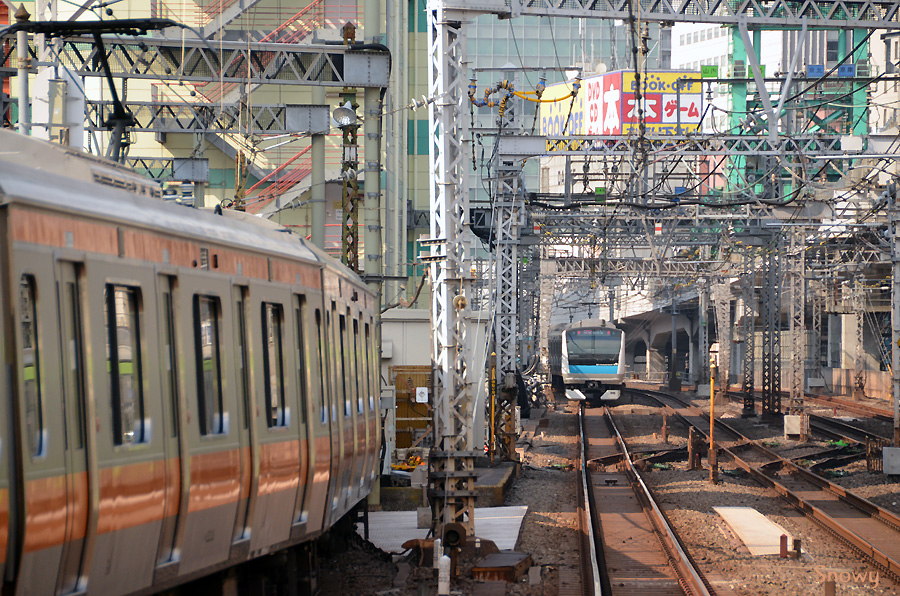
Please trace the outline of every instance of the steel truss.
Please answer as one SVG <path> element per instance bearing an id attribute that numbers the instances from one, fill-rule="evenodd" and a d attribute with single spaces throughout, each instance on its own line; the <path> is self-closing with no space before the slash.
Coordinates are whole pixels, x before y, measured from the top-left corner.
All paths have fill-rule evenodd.
<path id="1" fill-rule="evenodd" d="M 855 338 L 856 342 L 854 356 L 854 397 L 864 397 L 865 393 L 866 377 L 865 373 L 864 360 L 865 354 L 863 349 L 864 331 L 864 321 L 863 317 L 864 299 L 864 291 L 862 283 L 858 278 L 854 279 L 851 291 L 851 300 L 853 312 L 853 317 Z"/>
<path id="2" fill-rule="evenodd" d="M 460 524 L 470 536 L 474 530 L 475 480 L 474 458 L 482 454 L 480 443 L 475 442 L 470 421 L 475 410 L 467 375 L 467 328 L 464 316 L 469 298 L 470 255 L 464 235 L 468 221 L 467 150 L 468 136 L 467 119 L 458 116 L 467 112 L 465 57 L 465 38 L 462 24 L 446 11 L 439 0 L 431 0 L 427 7 L 429 30 L 429 96 L 437 99 L 429 105 L 430 160 L 431 164 L 430 210 L 432 253 L 431 275 L 433 280 L 431 305 L 433 332 L 432 358 L 434 369 L 434 446 L 429 461 L 429 497 L 432 508 L 434 536 L 442 537 L 449 524 Z"/>
<path id="3" fill-rule="evenodd" d="M 171 158 L 141 157 L 126 157 L 125 164 L 129 167 L 139 171 L 144 171 L 148 177 L 157 180 L 169 180 L 174 179 L 174 168 L 175 160 Z"/>
<path id="4" fill-rule="evenodd" d="M 717 395 L 722 396 L 727 392 L 730 378 L 732 337 L 733 327 L 731 319 L 731 296 L 730 281 L 720 281 L 712 286 L 712 297 L 716 319 L 716 328 L 719 347 L 719 365 L 717 373 L 716 386 Z"/>
<path id="5" fill-rule="evenodd" d="M 538 337 L 541 321 L 541 311 L 538 298 L 540 290 L 540 263 L 537 257 L 537 251 L 536 247 L 523 246 L 520 255 L 520 259 L 523 263 L 519 295 L 519 329 L 521 333 L 520 346 L 521 364 L 524 368 L 528 364 L 524 359 L 526 341 L 530 346 L 531 355 L 540 353 L 538 347 Z"/>
<path id="6" fill-rule="evenodd" d="M 710 326 L 709 311 L 710 290 L 709 283 L 705 282 L 700 286 L 698 301 L 698 317 L 699 335 L 698 340 L 699 344 L 698 349 L 699 354 L 697 372 L 698 377 L 695 382 L 698 387 L 708 381 L 710 377 L 710 363 L 708 359 L 709 351 Z"/>
<path id="7" fill-rule="evenodd" d="M 464 22 L 481 14 L 493 14 L 505 18 L 523 15 L 651 21 L 669 23 L 680 21 L 739 25 L 744 33 L 748 27 L 778 27 L 886 29 L 900 28 L 900 1 L 808 0 L 798 3 L 785 0 L 749 0 L 739 4 L 700 0 L 636 3 L 630 0 L 511 0 L 483 0 L 476 4 L 463 0 L 429 0 L 428 9 L 430 36 L 429 74 L 432 85 L 430 96 L 438 99 L 429 109 L 432 170 L 432 242 L 446 244 L 442 262 L 433 265 L 434 288 L 432 306 L 435 327 L 433 357 L 437 375 L 435 422 L 437 458 L 432 457 L 432 498 L 436 536 L 450 522 L 461 521 L 472 527 L 471 467 L 471 437 L 463 437 L 468 403 L 464 346 L 465 327 L 457 324 L 453 308 L 465 302 L 465 250 L 459 237 L 468 215 L 468 196 L 462 157 L 468 138 L 463 134 L 468 110 L 463 56 Z M 779 139 L 773 127 L 768 138 L 707 139 L 703 144 L 684 138 L 678 147 L 668 138 L 634 148 L 627 139 L 583 139 L 574 145 L 565 140 L 548 151 L 548 140 L 522 136 L 497 138 L 496 154 L 501 162 L 578 148 L 583 156 L 588 145 L 598 155 L 644 154 L 666 147 L 676 148 L 683 155 L 773 155 L 788 161 L 791 155 L 819 158 L 840 152 L 836 139 Z M 769 389 L 778 385 L 778 335 L 774 323 L 766 325 Z M 778 296 L 776 288 L 778 258 L 773 257 L 767 261 L 771 279 L 767 285 L 769 317 L 776 317 Z M 770 399 L 764 401 L 769 412 L 781 409 L 771 399 L 781 399 L 770 391 Z M 668 267 L 659 260 L 651 264 L 655 274 Z M 754 77 L 758 84 L 762 77 L 754 63 Z M 449 480 L 465 477 L 467 485 Z M 535 148 L 534 141 L 543 142 L 543 147 Z M 687 274 L 697 277 L 696 269 Z"/>
<path id="8" fill-rule="evenodd" d="M 697 133 L 688 135 L 646 136 L 643 143 L 649 152 L 676 152 L 680 155 L 705 156 L 709 155 L 730 156 L 748 155 L 753 156 L 782 156 L 794 154 L 801 154 L 808 159 L 830 156 L 852 155 L 863 151 L 842 150 L 840 136 L 802 135 L 780 136 L 774 141 L 768 137 L 755 137 Z M 546 137 L 538 136 L 524 137 L 508 135 L 501 135 L 498 140 L 498 153 L 507 156 L 524 157 L 569 155 L 594 157 L 605 156 L 618 157 L 630 155 L 637 147 L 638 139 L 632 136 L 602 136 Z"/>
<path id="9" fill-rule="evenodd" d="M 745 0 L 738 2 L 699 0 L 654 1 L 635 3 L 624 0 L 513 0 L 508 3 L 504 0 L 483 0 L 477 3 L 480 11 L 496 13 L 501 19 L 524 15 L 581 18 L 599 18 L 620 20 L 628 23 L 630 18 L 642 22 L 700 22 L 712 24 L 731 25 L 745 24 L 752 27 L 767 27 L 774 28 L 807 26 L 815 28 L 897 29 L 900 25 L 900 4 L 895 0 L 846 0 L 842 1 L 814 0 L 795 1 L 787 0 Z M 475 7 L 465 0 L 445 1 L 446 9 L 471 10 Z"/>
<path id="10" fill-rule="evenodd" d="M 652 277 L 679 278 L 719 278 L 730 275 L 737 275 L 739 271 L 735 265 L 724 261 L 682 261 L 670 259 L 626 258 L 617 257 L 599 258 L 558 256 L 555 260 L 558 274 L 568 277 L 596 277 L 601 271 L 607 276 L 647 278 Z"/>
<path id="11" fill-rule="evenodd" d="M 328 106 L 254 105 L 230 104 L 226 105 L 170 102 L 124 102 L 125 107 L 135 116 L 136 124 L 129 129 L 134 132 L 189 133 L 226 133 L 273 134 L 310 133 L 309 112 L 315 112 L 316 120 L 323 122 L 325 131 L 330 127 Z M 113 108 L 112 101 L 88 101 L 87 106 L 87 130 L 94 132 L 108 129 L 103 124 L 109 117 Z"/>
<path id="12" fill-rule="evenodd" d="M 808 368 L 817 378 L 821 376 L 822 358 L 821 360 L 822 340 L 824 331 L 823 320 L 823 314 L 825 310 L 825 285 L 820 281 L 815 281 L 809 280 L 808 285 L 810 291 L 811 315 L 810 320 L 811 336 L 812 344 L 809 351 L 809 361 Z"/>
<path id="13" fill-rule="evenodd" d="M 533 223 L 539 227 L 540 243 L 555 244 L 552 240 L 569 236 L 576 237 L 568 240 L 575 242 L 577 237 L 596 236 L 598 230 L 605 230 L 610 243 L 616 242 L 615 236 L 639 236 L 647 234 L 643 220 L 648 217 L 647 210 L 640 210 L 625 206 L 617 208 L 613 205 L 602 207 L 573 207 L 567 210 L 549 211 L 540 211 L 533 208 L 530 213 Z M 713 212 L 707 211 L 695 206 L 688 206 L 654 212 L 650 217 L 653 221 L 666 222 L 673 233 L 685 235 L 675 243 L 694 241 L 707 242 L 720 237 L 722 222 L 731 222 L 749 227 L 760 227 L 759 218 L 767 214 L 767 210 L 745 205 L 734 210 Z M 628 239 L 630 247 L 633 240 Z"/>
<path id="14" fill-rule="evenodd" d="M 781 234 L 776 234 L 763 257 L 762 317 L 763 321 L 762 338 L 762 416 L 775 416 L 781 414 L 781 392 L 780 324 L 781 306 L 781 267 L 783 240 Z"/>
<path id="15" fill-rule="evenodd" d="M 754 267 L 755 259 L 752 255 L 745 255 L 741 280 L 741 290 L 742 318 L 741 323 L 744 346 L 742 373 L 742 391 L 744 395 L 743 416 L 755 416 L 754 380 L 755 342 L 755 313 L 757 308 L 755 282 L 755 271 Z"/>
<path id="16" fill-rule="evenodd" d="M 355 50 L 342 46 L 300 46 L 292 44 L 229 42 L 210 43 L 195 39 L 179 40 L 160 38 L 143 38 L 139 40 L 124 40 L 117 37 L 102 37 L 113 76 L 138 79 L 187 82 L 298 85 L 314 85 L 340 87 L 388 87 L 390 60 L 389 53 L 378 50 Z M 77 76 L 104 77 L 94 38 L 73 38 L 60 40 L 59 63 Z M 16 64 L 15 43 L 0 45 L 0 65 Z M 37 72 L 36 46 L 32 45 L 29 49 L 32 59 L 32 73 Z M 12 76 L 17 70 L 4 65 L 0 70 L 0 76 Z"/>
<path id="17" fill-rule="evenodd" d="M 498 186 L 493 212 L 493 226 L 496 243 L 495 277 L 496 289 L 494 307 L 494 350 L 496 354 L 498 384 L 502 389 L 498 394 L 498 413 L 494 422 L 495 426 L 493 430 L 500 457 L 507 460 L 514 459 L 516 434 L 514 412 L 516 404 L 516 381 L 518 322 L 518 263 L 519 229 L 523 222 L 524 202 L 522 195 L 522 171 L 518 166 L 501 162 L 495 169 L 495 179 Z"/>
<path id="18" fill-rule="evenodd" d="M 803 226 L 791 228 L 790 237 L 790 248 L 787 277 L 790 293 L 790 326 L 789 331 L 791 339 L 790 382 L 790 404 L 788 410 L 788 414 L 799 415 L 804 414 L 804 369 L 806 341 L 805 324 L 806 293 L 805 282 L 805 256 L 806 232 Z"/>

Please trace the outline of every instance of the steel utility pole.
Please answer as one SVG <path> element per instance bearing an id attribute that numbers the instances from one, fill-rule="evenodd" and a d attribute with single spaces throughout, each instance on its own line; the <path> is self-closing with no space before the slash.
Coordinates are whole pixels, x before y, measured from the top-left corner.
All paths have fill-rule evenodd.
<path id="1" fill-rule="evenodd" d="M 431 275 L 433 282 L 431 307 L 433 331 L 432 359 L 434 372 L 434 446 L 429 459 L 429 497 L 432 508 L 434 536 L 444 539 L 448 527 L 461 527 L 468 536 L 474 534 L 475 477 L 474 458 L 482 453 L 474 441 L 472 420 L 474 409 L 471 389 L 467 380 L 466 319 L 470 281 L 469 252 L 464 236 L 469 214 L 467 191 L 467 145 L 470 141 L 465 118 L 460 117 L 468 100 L 465 83 L 465 41 L 462 18 L 452 13 L 441 0 L 432 0 L 428 3 L 430 96 L 437 100 L 429 105 L 429 126 L 431 174 L 431 240 Z"/>
<path id="2" fill-rule="evenodd" d="M 892 282 L 891 286 L 892 324 L 892 388 L 894 421 L 893 444 L 896 447 L 900 446 L 900 218 L 898 214 L 896 191 L 892 189 L 889 193 L 889 226 L 891 239 Z"/>

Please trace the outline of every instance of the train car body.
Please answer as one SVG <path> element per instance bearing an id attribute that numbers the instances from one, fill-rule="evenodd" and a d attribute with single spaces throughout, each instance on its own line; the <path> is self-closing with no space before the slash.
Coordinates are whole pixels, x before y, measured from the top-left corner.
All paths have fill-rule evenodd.
<path id="1" fill-rule="evenodd" d="M 7 594 L 150 594 L 272 552 L 307 543 L 324 533 L 369 493 L 377 479 L 380 435 L 375 329 L 376 301 L 359 277 L 298 237 L 245 214 L 217 215 L 159 201 L 156 186 L 115 164 L 79 155 L 54 145 L 0 130 L 0 348 L 4 357 L 0 380 L 4 398 L 0 414 L 0 572 Z"/>
<path id="2" fill-rule="evenodd" d="M 625 341 L 624 332 L 605 320 L 584 320 L 572 324 L 552 326 L 549 331 L 549 362 L 552 384 L 555 389 L 564 390 L 568 398 L 593 401 L 620 399 L 625 377 L 624 362 L 624 351 Z"/>

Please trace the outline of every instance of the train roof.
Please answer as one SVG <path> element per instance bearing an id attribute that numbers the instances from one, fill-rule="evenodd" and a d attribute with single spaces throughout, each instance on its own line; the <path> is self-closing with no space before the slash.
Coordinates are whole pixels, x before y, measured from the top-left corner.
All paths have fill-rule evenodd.
<path id="1" fill-rule="evenodd" d="M 160 200 L 159 185 L 116 163 L 7 130 L 0 130 L 0 204 L 23 202 L 58 211 L 84 215 L 245 249 L 253 252 L 272 253 L 340 268 L 362 285 L 361 279 L 324 252 L 278 224 L 248 214 L 226 211 L 221 215 Z"/>
<path id="2" fill-rule="evenodd" d="M 572 323 L 566 326 L 568 329 L 587 328 L 606 328 L 617 329 L 617 327 L 611 322 L 604 319 L 586 319 Z"/>

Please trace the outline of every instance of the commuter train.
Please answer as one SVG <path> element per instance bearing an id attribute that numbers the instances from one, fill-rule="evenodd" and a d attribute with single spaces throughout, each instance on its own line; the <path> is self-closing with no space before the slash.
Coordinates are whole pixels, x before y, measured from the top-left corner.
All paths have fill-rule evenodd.
<path id="1" fill-rule="evenodd" d="M 313 246 L 269 222 L 239 213 L 216 214 L 162 202 L 156 185 L 118 165 L 0 129 L 0 354 L 0 386 L 5 397 L 0 413 L 0 572 L 4 594 L 125 594 L 158 592 L 248 561 L 260 566 L 263 554 L 310 556 L 311 545 L 366 497 L 378 478 L 380 433 L 374 296 L 356 275 Z"/>
<path id="2" fill-rule="evenodd" d="M 568 398 L 595 402 L 619 399 L 624 385 L 624 356 L 625 336 L 624 332 L 605 320 L 583 320 L 575 323 L 550 327 L 549 335 L 549 364 L 552 387 L 564 392 Z"/>

